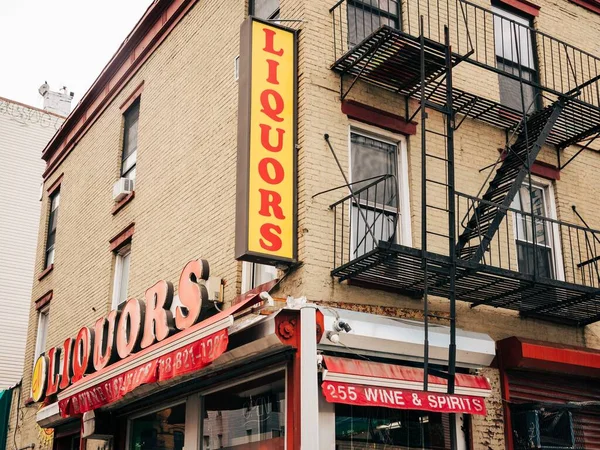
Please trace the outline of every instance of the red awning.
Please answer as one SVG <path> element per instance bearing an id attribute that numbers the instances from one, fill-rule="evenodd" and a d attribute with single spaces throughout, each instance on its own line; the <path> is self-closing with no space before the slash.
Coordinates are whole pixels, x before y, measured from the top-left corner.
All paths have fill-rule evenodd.
<path id="1" fill-rule="evenodd" d="M 510 337 L 498 342 L 499 356 L 503 369 L 529 369 L 583 376 L 600 377 L 600 350 L 557 344 L 514 337 Z"/>
<path id="2" fill-rule="evenodd" d="M 484 397 L 491 395 L 491 387 L 486 377 L 463 374 L 456 374 L 455 394 L 446 394 L 448 384 L 445 379 L 433 376 L 428 376 L 428 392 L 423 392 L 423 369 L 404 366 L 328 356 L 324 356 L 325 370 L 323 374 L 323 392 L 328 402 L 368 406 L 379 406 L 402 409 L 413 409 L 444 412 L 464 413 L 486 415 Z"/>
<path id="3" fill-rule="evenodd" d="M 167 380 L 202 369 L 213 362 L 227 350 L 228 342 L 228 327 L 233 324 L 233 317 L 235 313 L 260 301 L 259 294 L 248 294 L 243 301 L 153 345 L 109 366 L 98 372 L 85 376 L 58 395 L 60 413 L 63 418 L 78 415 L 118 401 L 142 385 Z"/>

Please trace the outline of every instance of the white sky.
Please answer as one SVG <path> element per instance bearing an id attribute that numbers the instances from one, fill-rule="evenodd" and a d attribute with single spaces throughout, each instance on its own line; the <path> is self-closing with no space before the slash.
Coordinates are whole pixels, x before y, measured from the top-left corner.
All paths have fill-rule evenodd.
<path id="1" fill-rule="evenodd" d="M 0 96 L 38 107 L 44 104 L 37 90 L 46 80 L 53 91 L 65 86 L 75 94 L 72 108 L 80 100 L 150 4 L 150 0 L 0 0 Z"/>

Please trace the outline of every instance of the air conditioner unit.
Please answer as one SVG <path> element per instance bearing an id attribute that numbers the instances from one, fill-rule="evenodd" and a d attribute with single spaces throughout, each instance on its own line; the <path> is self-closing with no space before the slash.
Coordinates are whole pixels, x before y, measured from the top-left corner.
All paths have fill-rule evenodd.
<path id="1" fill-rule="evenodd" d="M 124 198 L 129 194 L 133 192 L 134 188 L 134 180 L 127 178 L 120 178 L 113 186 L 113 199 L 118 202 Z"/>

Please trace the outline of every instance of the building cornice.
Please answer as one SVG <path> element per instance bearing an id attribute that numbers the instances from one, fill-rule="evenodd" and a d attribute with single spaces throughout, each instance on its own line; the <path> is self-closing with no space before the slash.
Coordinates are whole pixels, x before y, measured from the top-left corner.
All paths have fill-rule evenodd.
<path id="1" fill-rule="evenodd" d="M 58 131 L 47 145 L 42 154 L 42 158 L 46 161 L 46 168 L 43 175 L 45 180 L 55 171 L 110 103 L 114 99 L 147 59 L 158 47 L 194 4 L 198 0 L 155 0 L 139 21 Z"/>

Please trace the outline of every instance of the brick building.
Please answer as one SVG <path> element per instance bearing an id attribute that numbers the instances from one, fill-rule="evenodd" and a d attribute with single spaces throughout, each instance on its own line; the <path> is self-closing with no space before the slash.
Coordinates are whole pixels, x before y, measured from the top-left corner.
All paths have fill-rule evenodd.
<path id="1" fill-rule="evenodd" d="M 600 133 L 599 66 L 600 10 L 594 2 L 577 0 L 421 1 L 299 0 L 214 2 L 159 0 L 153 3 L 45 151 L 44 197 L 21 396 L 13 404 L 9 448 L 184 448 L 369 448 L 600 448 L 600 394 L 599 277 L 597 272 L 600 219 L 596 205 L 600 192 L 593 180 L 600 163 L 595 137 Z M 39 313 L 49 315 L 45 352 L 37 356 Z M 185 351 L 203 355 L 188 364 Z"/>

